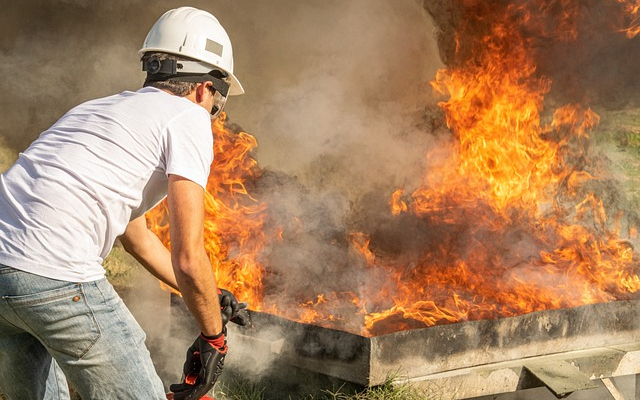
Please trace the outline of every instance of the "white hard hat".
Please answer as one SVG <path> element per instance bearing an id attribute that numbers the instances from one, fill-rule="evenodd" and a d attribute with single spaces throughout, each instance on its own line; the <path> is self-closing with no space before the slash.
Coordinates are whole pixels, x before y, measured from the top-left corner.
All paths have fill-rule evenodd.
<path id="1" fill-rule="evenodd" d="M 159 52 L 173 54 L 188 57 L 201 62 L 193 63 L 182 63 L 188 66 L 181 72 L 207 72 L 214 69 L 218 69 L 228 74 L 229 91 L 230 95 L 244 94 L 244 89 L 233 73 L 233 56 L 231 42 L 225 30 L 216 18 L 208 12 L 191 7 L 181 7 L 165 12 L 153 26 L 149 32 L 142 47 L 138 53 L 141 58 L 146 52 Z"/>

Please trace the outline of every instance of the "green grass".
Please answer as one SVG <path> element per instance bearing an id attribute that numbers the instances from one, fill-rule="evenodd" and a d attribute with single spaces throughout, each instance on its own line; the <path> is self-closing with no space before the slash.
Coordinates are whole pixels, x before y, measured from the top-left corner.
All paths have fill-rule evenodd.
<path id="1" fill-rule="evenodd" d="M 408 383 L 397 383 L 392 377 L 383 384 L 372 387 L 368 387 L 354 393 L 352 390 L 344 391 L 340 388 L 337 390 L 321 390 L 319 394 L 315 395 L 299 396 L 288 396 L 286 400 L 450 400 L 451 398 L 442 393 L 436 388 L 431 388 L 428 392 L 415 387 Z M 217 386 L 215 392 L 215 396 L 217 400 L 281 400 L 285 397 L 272 398 L 265 395 L 265 388 L 260 386 L 262 384 L 256 384 L 240 380 L 236 380 L 230 383 L 222 383 Z"/>
<path id="2" fill-rule="evenodd" d="M 600 124 L 595 129 L 592 135 L 596 144 L 596 148 L 605 153 L 610 162 L 609 167 L 610 172 L 618 183 L 622 192 L 626 197 L 628 211 L 636 211 L 640 204 L 640 109 L 626 109 L 619 111 L 604 111 L 596 110 L 601 116 Z"/>
<path id="3" fill-rule="evenodd" d="M 327 400 L 410 400 L 424 400 L 431 399 L 436 400 L 436 398 L 428 396 L 427 394 L 408 384 L 394 384 L 393 380 L 390 380 L 382 385 L 368 388 L 359 393 L 352 394 L 328 393 L 330 397 L 326 397 Z"/>
<path id="4" fill-rule="evenodd" d="M 135 282 L 134 278 L 139 271 L 139 265 L 135 259 L 130 255 L 120 246 L 116 244 L 107 258 L 102 262 L 106 272 L 105 276 L 114 287 L 121 288 L 130 287 Z"/>
<path id="5" fill-rule="evenodd" d="M 239 380 L 234 380 L 230 383 L 220 383 L 216 389 L 216 395 L 218 399 L 225 400 L 266 400 L 264 394 L 265 388 L 259 386 L 259 385 Z"/>

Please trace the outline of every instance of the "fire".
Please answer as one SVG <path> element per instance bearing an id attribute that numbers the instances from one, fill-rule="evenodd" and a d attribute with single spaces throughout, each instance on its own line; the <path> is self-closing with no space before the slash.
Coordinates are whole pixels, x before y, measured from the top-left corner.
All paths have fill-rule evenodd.
<path id="1" fill-rule="evenodd" d="M 614 0 L 623 5 L 627 22 L 627 27 L 622 29 L 623 32 L 625 32 L 628 38 L 632 38 L 636 36 L 640 31 L 640 0 Z"/>
<path id="2" fill-rule="evenodd" d="M 411 268 L 395 265 L 393 260 L 370 258 L 375 249 L 363 248 L 362 253 L 370 267 L 385 270 L 394 300 L 393 307 L 377 307 L 365 316 L 366 332 L 376 334 L 392 331 L 387 321 L 392 318 L 417 321 L 425 326 L 466 320 L 515 315 L 545 309 L 562 308 L 626 298 L 640 289 L 633 249 L 610 225 L 602 199 L 583 188 L 596 179 L 587 167 L 589 135 L 599 122 L 599 116 L 592 110 L 577 104 L 566 105 L 555 111 L 551 123 L 543 124 L 543 102 L 551 87 L 551 79 L 537 74 L 531 35 L 523 35 L 521 27 L 536 30 L 536 15 L 558 7 L 565 11 L 555 14 L 561 40 L 573 40 L 576 36 L 574 19 L 578 3 L 574 1 L 536 1 L 520 6 L 508 5 L 502 13 L 478 12 L 485 6 L 472 1 L 461 1 L 484 19 L 488 33 L 481 37 L 458 38 L 458 43 L 470 43 L 472 54 L 459 65 L 438 72 L 432 87 L 450 99 L 441 103 L 449 127 L 457 139 L 455 153 L 441 169 L 427 171 L 423 186 L 413 192 L 410 201 L 402 198 L 402 190 L 394 192 L 391 202 L 391 213 L 408 212 L 443 229 L 437 248 L 421 254 L 417 264 Z M 459 235 L 463 235 L 469 244 L 458 247 Z M 637 15 L 637 4 L 632 15 Z"/>
<path id="3" fill-rule="evenodd" d="M 609 215 L 601 190 L 591 190 L 604 180 L 601 170 L 591 166 L 591 134 L 598 126 L 601 116 L 583 104 L 565 104 L 553 111 L 545 110 L 545 101 L 552 88 L 552 79 L 539 73 L 535 55 L 536 37 L 552 37 L 569 43 L 578 37 L 579 0 L 538 0 L 512 3 L 459 0 L 466 19 L 455 36 L 456 56 L 452 66 L 438 72 L 431 86 L 445 99 L 439 103 L 453 136 L 451 154 L 441 165 L 428 168 L 419 187 L 411 192 L 397 188 L 389 198 L 389 220 L 398 221 L 398 231 L 409 225 L 415 230 L 415 242 L 421 245 L 394 251 L 384 247 L 386 237 L 353 230 L 343 238 L 355 272 L 368 278 L 365 283 L 355 281 L 349 290 L 324 291 L 310 283 L 306 299 L 268 297 L 264 279 L 270 274 L 265 249 L 273 242 L 297 236 L 280 226 L 269 226 L 269 206 L 251 195 L 247 183 L 260 178 L 259 170 L 250 153 L 257 143 L 251 135 L 229 129 L 225 115 L 212 123 L 215 156 L 207 188 L 205 233 L 208 251 L 219 285 L 230 290 L 255 310 L 264 310 L 296 320 L 371 335 L 462 321 L 511 316 L 535 311 L 632 298 L 640 288 L 639 267 L 629 240 L 637 234 L 634 226 L 623 227 L 621 211 Z M 147 215 L 149 226 L 169 245 L 164 203 Z M 625 32 L 634 36 L 640 29 L 638 0 L 614 0 L 622 5 L 630 22 Z M 304 222 L 291 216 L 296 231 Z"/>

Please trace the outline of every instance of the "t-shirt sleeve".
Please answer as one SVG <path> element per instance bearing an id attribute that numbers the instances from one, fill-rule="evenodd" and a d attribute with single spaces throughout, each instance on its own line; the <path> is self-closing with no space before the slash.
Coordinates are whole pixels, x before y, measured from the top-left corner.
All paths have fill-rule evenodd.
<path id="1" fill-rule="evenodd" d="M 178 115 L 167 127 L 166 170 L 167 176 L 171 174 L 179 175 L 196 183 L 206 189 L 211 164 L 213 160 L 213 137 L 211 127 L 211 121 L 206 110 L 192 108 Z"/>

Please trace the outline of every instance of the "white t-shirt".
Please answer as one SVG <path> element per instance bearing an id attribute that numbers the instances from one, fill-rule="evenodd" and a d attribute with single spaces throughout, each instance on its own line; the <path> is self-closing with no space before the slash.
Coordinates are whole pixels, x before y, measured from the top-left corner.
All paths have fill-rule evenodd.
<path id="1" fill-rule="evenodd" d="M 167 195 L 168 174 L 180 175 L 206 188 L 213 155 L 213 140 L 209 115 L 205 109 L 188 100 L 148 86 L 135 92 L 127 92 L 87 102 L 72 109 L 39 137 L 0 178 L 0 263 L 49 278 L 82 283 L 104 277 L 103 260 L 109 253 L 116 238 L 123 233 L 129 221 L 142 215 Z"/>

